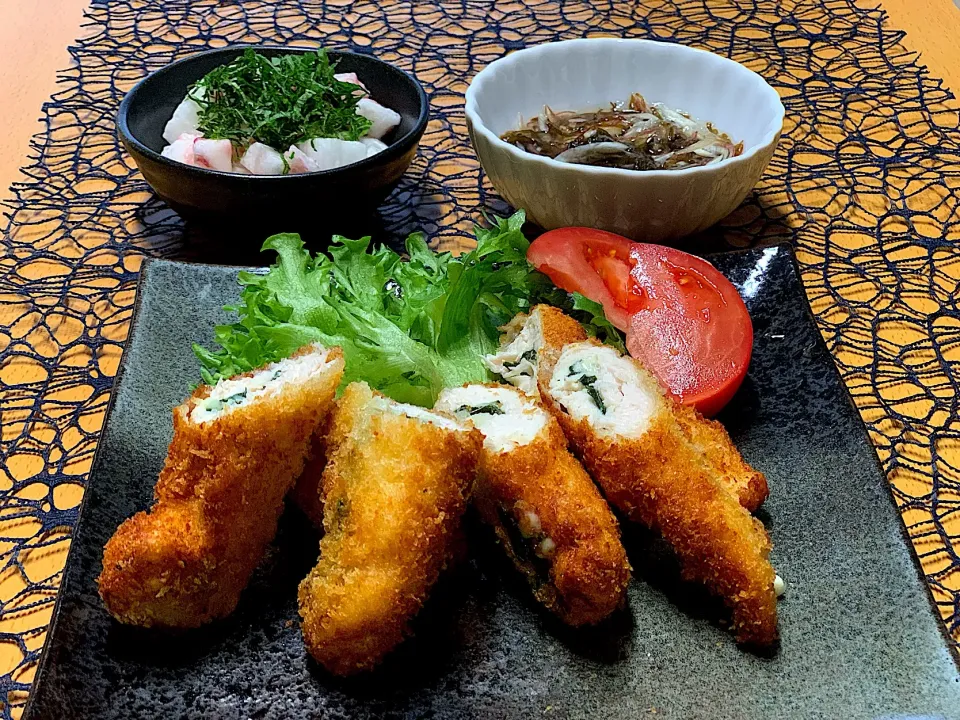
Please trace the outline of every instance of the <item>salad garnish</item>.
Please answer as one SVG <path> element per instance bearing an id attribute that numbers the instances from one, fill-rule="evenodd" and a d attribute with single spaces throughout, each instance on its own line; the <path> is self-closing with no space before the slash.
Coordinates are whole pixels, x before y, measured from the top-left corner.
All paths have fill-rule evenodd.
<path id="1" fill-rule="evenodd" d="M 560 307 L 583 324 L 588 333 L 624 351 L 623 336 L 605 319 L 602 306 L 576 293 L 562 291 L 525 259 L 529 243 L 521 230 L 525 217 L 522 211 L 508 218 L 496 219 L 490 228 L 476 227 L 477 248 L 458 257 L 433 251 L 419 232 L 406 238 L 406 257 L 387 247 L 372 247 L 370 237 L 354 240 L 336 236 L 326 253 L 310 254 L 297 234 L 273 235 L 262 247 L 277 253 L 277 261 L 266 273 L 241 272 L 238 279 L 243 287 L 239 305 L 226 308 L 239 316 L 236 322 L 215 328 L 215 351 L 195 344 L 203 381 L 209 384 L 281 359 L 311 341 L 342 348 L 346 361 L 344 384 L 361 379 L 396 400 L 431 407 L 442 388 L 493 380 L 482 358 L 497 350 L 501 326 L 539 302 Z"/>

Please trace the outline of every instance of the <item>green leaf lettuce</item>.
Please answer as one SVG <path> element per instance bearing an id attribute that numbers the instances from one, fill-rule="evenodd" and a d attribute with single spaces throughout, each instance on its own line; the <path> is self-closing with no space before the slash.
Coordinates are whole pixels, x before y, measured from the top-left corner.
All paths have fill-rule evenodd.
<path id="1" fill-rule="evenodd" d="M 388 247 L 371 247 L 370 238 L 355 240 L 335 236 L 326 254 L 311 255 L 295 233 L 270 236 L 262 248 L 276 252 L 277 262 L 265 273 L 241 272 L 238 279 L 242 287 L 239 305 L 226 308 L 238 314 L 237 322 L 215 328 L 216 351 L 194 345 L 204 382 L 210 383 L 284 358 L 303 345 L 313 342 L 342 347 L 346 361 L 344 384 L 361 379 L 397 400 L 431 407 L 442 388 L 493 379 L 483 363 L 483 356 L 498 349 L 499 327 L 541 301 L 557 305 L 577 318 L 592 335 L 623 348 L 622 336 L 607 322 L 599 305 L 582 296 L 564 293 L 525 260 L 529 243 L 522 233 L 524 213 L 518 212 L 509 218 L 496 220 L 490 228 L 476 228 L 477 248 L 458 257 L 432 251 L 421 233 L 407 237 L 405 258 Z"/>

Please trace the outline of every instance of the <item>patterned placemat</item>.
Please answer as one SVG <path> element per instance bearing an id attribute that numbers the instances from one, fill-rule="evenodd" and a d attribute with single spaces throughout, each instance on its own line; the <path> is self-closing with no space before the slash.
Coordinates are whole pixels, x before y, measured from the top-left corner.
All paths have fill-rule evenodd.
<path id="1" fill-rule="evenodd" d="M 612 35 L 676 41 L 724 54 L 757 71 L 781 91 L 788 121 L 778 153 L 754 195 L 720 227 L 697 239 L 697 247 L 744 246 L 783 240 L 794 241 L 808 293 L 825 337 L 868 425 L 949 630 L 960 641 L 960 429 L 956 412 L 960 333 L 957 187 L 960 183 L 959 119 L 952 96 L 922 69 L 878 10 L 852 0 L 676 0 L 561 2 L 549 0 L 331 1 L 95 0 L 87 16 L 87 38 L 71 49 L 74 67 L 62 75 L 58 93 L 44 109 L 47 130 L 34 139 L 26 181 L 16 186 L 0 260 L 0 538 L 0 684 L 3 719 L 19 715 L 32 679 L 130 318 L 139 265 L 144 255 L 173 255 L 184 248 L 181 221 L 150 194 L 114 136 L 114 113 L 123 94 L 146 73 L 194 51 L 234 43 L 323 43 L 330 47 L 373 53 L 416 74 L 431 95 L 433 115 L 417 161 L 383 210 L 384 226 L 396 237 L 420 227 L 445 248 L 463 248 L 482 207 L 506 209 L 485 183 L 467 139 L 461 99 L 469 79 L 483 66 L 511 50 L 546 41 L 590 35 Z"/>

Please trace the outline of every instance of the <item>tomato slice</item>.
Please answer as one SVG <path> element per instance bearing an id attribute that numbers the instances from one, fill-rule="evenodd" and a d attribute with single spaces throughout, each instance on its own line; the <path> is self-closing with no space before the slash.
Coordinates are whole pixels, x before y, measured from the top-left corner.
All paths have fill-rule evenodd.
<path id="1" fill-rule="evenodd" d="M 752 353 L 753 331 L 749 314 L 743 301 L 733 284 L 706 260 L 671 248 L 637 243 L 631 249 L 631 276 L 644 295 L 644 307 L 632 315 L 627 333 L 627 346 L 629 353 L 642 362 L 685 404 L 692 405 L 706 416 L 713 416 L 728 403 L 742 383 L 747 371 Z"/>
<path id="2" fill-rule="evenodd" d="M 618 309 L 624 309 L 629 313 L 635 312 L 645 307 L 643 297 L 631 275 L 630 264 L 617 257 L 608 255 L 602 256 L 594 256 L 587 248 L 588 261 L 604 283 Z"/>
<path id="3" fill-rule="evenodd" d="M 679 250 L 655 245 L 636 243 L 611 233 L 585 228 L 564 228 L 545 233 L 531 244 L 527 259 L 566 291 L 578 292 L 602 304 L 608 320 L 627 333 L 627 350 L 651 370 L 672 393 L 707 416 L 715 415 L 733 397 L 746 375 L 752 351 L 753 332 L 749 314 L 735 287 L 707 261 Z"/>
<path id="4" fill-rule="evenodd" d="M 534 240 L 527 252 L 527 259 L 559 287 L 569 292 L 578 292 L 603 305 L 606 318 L 622 331 L 627 332 L 631 311 L 630 253 L 633 242 L 616 234 L 589 228 L 571 227 L 548 231 Z"/>

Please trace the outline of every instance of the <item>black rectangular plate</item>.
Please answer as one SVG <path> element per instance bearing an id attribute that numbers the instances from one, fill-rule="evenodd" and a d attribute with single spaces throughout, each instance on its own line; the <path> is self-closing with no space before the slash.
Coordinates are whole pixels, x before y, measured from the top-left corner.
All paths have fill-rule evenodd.
<path id="1" fill-rule="evenodd" d="M 596 629 L 573 632 L 540 613 L 497 554 L 484 528 L 470 525 L 472 558 L 443 580 L 417 622 L 415 635 L 374 673 L 348 682 L 331 678 L 304 653 L 297 616 L 296 587 L 316 559 L 318 539 L 295 509 L 287 509 L 277 542 L 231 618 L 203 630 L 172 636 L 120 626 L 106 614 L 95 590 L 103 546 L 122 520 L 147 506 L 172 433 L 170 411 L 186 395 L 199 370 L 190 343 L 210 341 L 213 326 L 227 319 L 221 306 L 237 299 L 236 268 L 153 261 L 143 268 L 136 314 L 107 423 L 98 451 L 36 688 L 27 710 L 27 718 L 336 718 L 423 717 L 702 718 L 871 718 L 919 715 L 960 719 L 960 676 L 872 447 L 812 319 L 789 246 L 716 256 L 713 262 L 739 286 L 752 314 L 756 335 L 754 359 L 746 383 L 722 418 L 748 461 L 767 474 L 772 492 L 761 514 L 773 537 L 773 563 L 788 585 L 780 607 L 781 647 L 766 657 L 739 649 L 722 626 L 722 610 L 696 587 L 679 582 L 674 560 L 661 542 L 630 526 L 624 537 L 635 570 L 627 608 Z"/>

